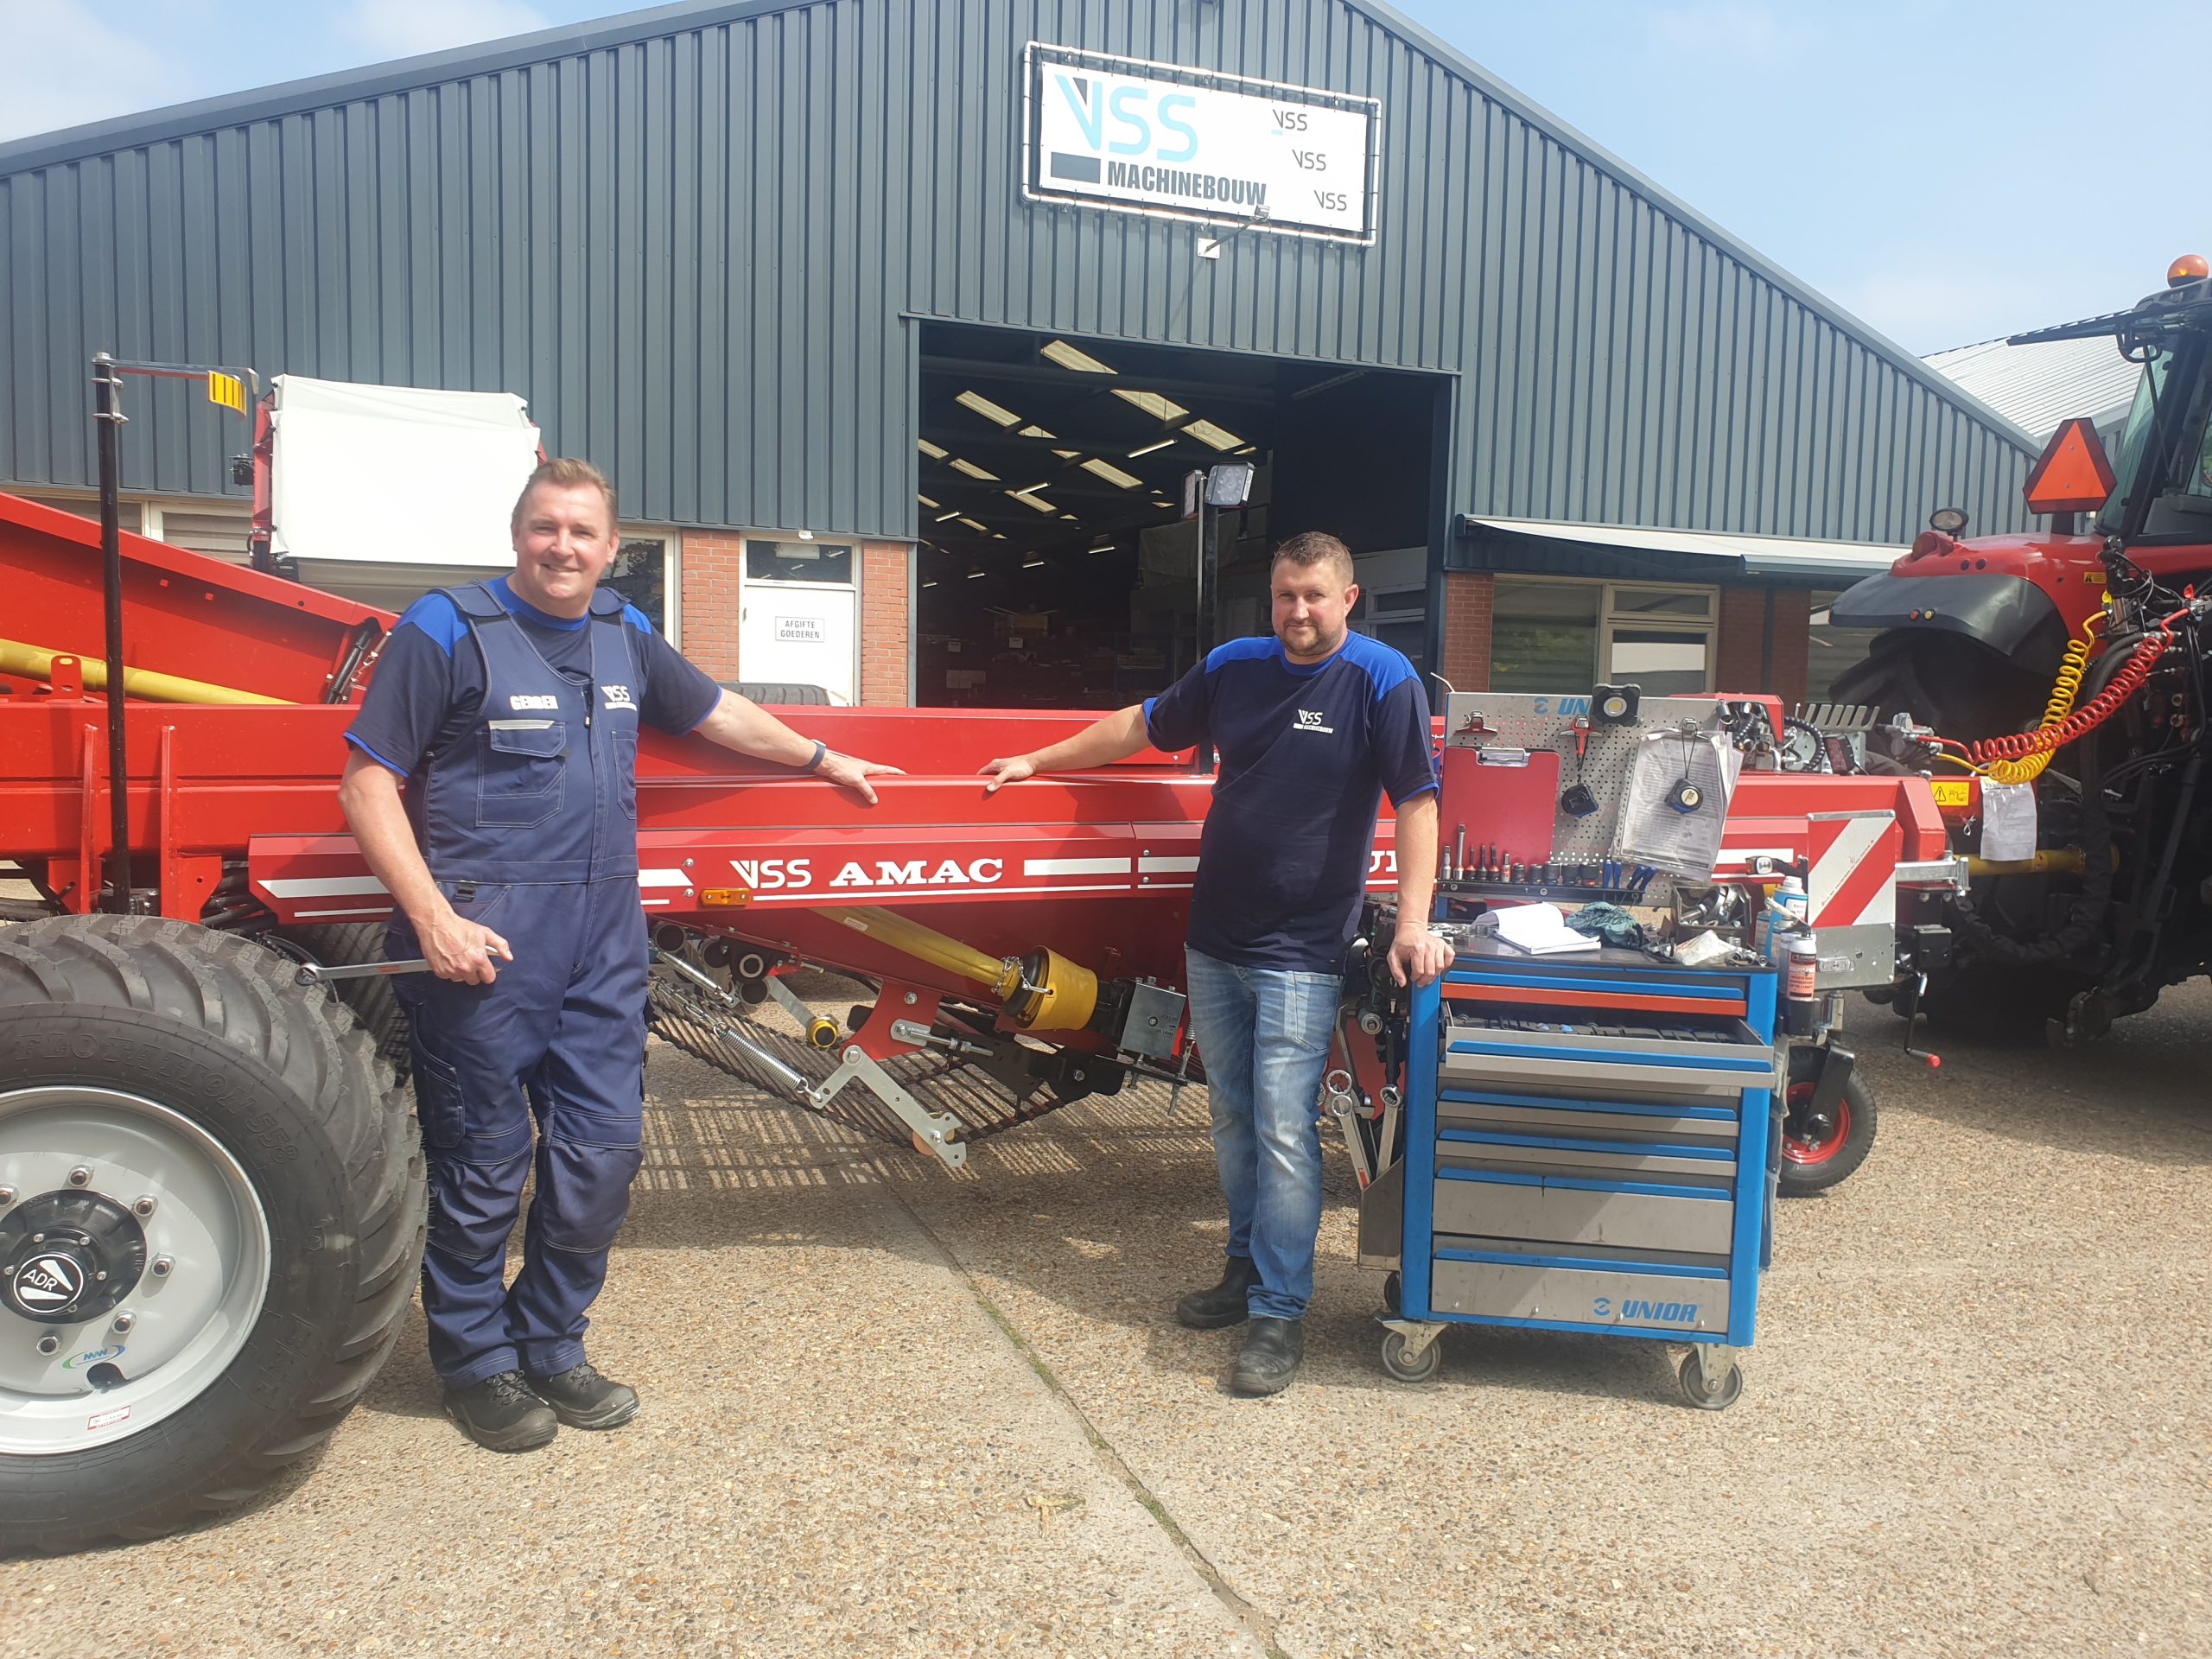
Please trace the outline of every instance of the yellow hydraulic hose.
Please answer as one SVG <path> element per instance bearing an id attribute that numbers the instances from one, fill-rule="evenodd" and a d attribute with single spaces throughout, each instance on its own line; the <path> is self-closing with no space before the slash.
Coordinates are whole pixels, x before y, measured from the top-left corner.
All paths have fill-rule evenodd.
<path id="1" fill-rule="evenodd" d="M 2081 633 L 2069 642 L 2038 730 L 2057 726 L 2068 718 L 2081 685 L 2097 631 L 2106 614 L 2100 609 L 2085 619 Z M 1993 760 L 1986 763 L 1986 774 L 1996 782 L 2010 785 L 2032 782 L 2050 763 L 2053 752 L 2048 751 L 2014 760 Z"/>
<path id="2" fill-rule="evenodd" d="M 875 906 L 828 909 L 824 913 L 835 920 L 906 954 L 985 986 L 1025 1030 L 1071 1030 L 1082 1028 L 1089 1020 L 1096 1007 L 1096 982 L 1094 972 L 1045 948 L 1027 958 L 997 958 L 896 912 Z"/>
<path id="3" fill-rule="evenodd" d="M 225 705 L 285 705 L 289 701 L 220 685 L 147 670 L 125 667 L 123 684 L 127 694 L 155 701 Z M 51 680 L 54 658 L 70 654 L 9 639 L 0 639 L 0 671 L 32 678 Z M 105 661 L 97 658 L 79 657 L 83 684 L 91 690 L 106 689 Z"/>

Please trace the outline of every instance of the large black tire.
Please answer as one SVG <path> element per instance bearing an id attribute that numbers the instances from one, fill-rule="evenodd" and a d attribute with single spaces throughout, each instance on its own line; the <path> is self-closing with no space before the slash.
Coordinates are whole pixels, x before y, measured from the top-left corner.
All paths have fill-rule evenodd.
<path id="1" fill-rule="evenodd" d="M 352 1011 L 357 1022 L 372 1036 L 378 1058 L 390 1064 L 398 1082 L 406 1082 L 411 1061 L 409 1018 L 397 999 L 392 978 L 374 976 L 335 982 L 329 990 Z M 321 966 L 352 965 L 384 959 L 386 925 L 382 922 L 299 924 L 276 929 L 265 940 L 289 958 Z"/>
<path id="2" fill-rule="evenodd" d="M 721 683 L 728 689 L 758 704 L 788 706 L 830 706 L 832 701 L 826 689 L 817 685 L 798 683 L 741 682 Z"/>
<path id="3" fill-rule="evenodd" d="M 1815 1132 L 1809 1122 L 1809 1110 L 1822 1060 L 1822 1051 L 1815 1046 L 1792 1047 L 1777 1188 L 1783 1197 L 1802 1197 L 1831 1189 L 1856 1172 L 1868 1156 L 1877 1132 L 1877 1109 L 1873 1097 L 1856 1068 L 1847 1080 L 1832 1122 Z"/>
<path id="4" fill-rule="evenodd" d="M 2035 674 L 1980 643 L 1955 635 L 1904 630 L 1878 635 L 1868 657 L 1837 676 L 1830 694 L 1833 700 L 1870 706 L 1883 718 L 1904 712 L 1954 741 L 1967 741 L 2027 729 L 2037 720 L 2050 695 L 2050 677 Z"/>
<path id="5" fill-rule="evenodd" d="M 144 1427 L 104 1425 L 102 1443 L 79 1451 L 73 1442 L 0 1452 L 0 1549 L 66 1550 L 108 1538 L 147 1538 L 243 1503 L 327 1438 L 378 1371 L 401 1329 L 424 1243 L 426 1186 L 410 1104 L 348 1012 L 327 997 L 301 989 L 284 960 L 251 941 L 158 918 L 60 918 L 0 932 L 0 1133 L 36 1139 L 55 1098 L 91 1116 L 130 1097 L 214 1144 L 209 1166 L 222 1167 L 266 1227 L 266 1276 L 257 1313 L 229 1363 L 194 1391 L 143 1412 Z M 197 1263 L 179 1254 L 175 1280 L 136 1287 L 149 1343 L 163 1294 L 188 1291 L 194 1270 L 224 1282 L 230 1263 Z M 0 1302 L 0 1338 L 29 1351 L 40 1327 Z M 146 1249 L 162 1249 L 162 1226 L 185 1217 L 162 1212 L 145 1223 Z M 163 1382 L 157 1360 L 124 1387 L 153 1389 Z M 68 1337 L 106 1339 L 105 1314 Z M 27 1406 L 74 1391 L 72 1388 L 27 1389 Z M 69 1161 L 70 1147 L 32 1148 L 48 1163 Z M 130 1204 L 131 1193 L 106 1194 L 94 1168 L 89 1192 Z M 240 1271 L 250 1293 L 264 1281 Z M 196 1384 L 200 1372 L 170 1372 Z"/>

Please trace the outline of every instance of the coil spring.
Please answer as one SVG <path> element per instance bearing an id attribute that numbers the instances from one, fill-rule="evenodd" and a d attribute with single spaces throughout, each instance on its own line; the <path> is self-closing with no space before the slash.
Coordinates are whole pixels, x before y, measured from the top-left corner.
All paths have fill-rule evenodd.
<path id="1" fill-rule="evenodd" d="M 2152 670 L 2171 644 L 2172 623 L 2187 613 L 2184 610 L 2156 624 L 2154 632 L 2138 645 L 2107 687 L 2082 708 L 2069 714 L 2055 725 L 2046 725 L 2031 732 L 1997 737 L 1967 745 L 1967 756 L 1976 764 L 1989 766 L 1998 762 L 2022 762 L 2034 756 L 2049 756 L 2098 727 L 2120 709 L 2146 680 Z"/>
<path id="2" fill-rule="evenodd" d="M 2082 683 L 2098 629 L 2107 614 L 2101 609 L 2086 617 L 2080 633 L 2069 642 L 2037 731 L 2056 728 L 2069 716 Z M 2052 751 L 2042 751 L 2018 760 L 1997 760 L 1986 767 L 1988 777 L 1998 782 L 2011 785 L 2032 782 L 2050 762 Z"/>

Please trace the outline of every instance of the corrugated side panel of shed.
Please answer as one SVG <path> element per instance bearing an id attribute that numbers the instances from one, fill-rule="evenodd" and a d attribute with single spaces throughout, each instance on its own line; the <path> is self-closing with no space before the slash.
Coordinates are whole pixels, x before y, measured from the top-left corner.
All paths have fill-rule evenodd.
<path id="1" fill-rule="evenodd" d="M 547 429 L 547 446 L 611 464 L 632 519 L 913 534 L 914 315 L 1459 374 L 1449 500 L 1474 512 L 1870 540 L 1906 537 L 1937 501 L 1966 505 L 1980 527 L 2016 523 L 2025 457 L 2014 441 L 1855 333 L 1364 9 L 1326 0 L 826 0 L 711 14 L 652 35 L 275 113 L 0 177 L 0 251 L 10 395 L 0 408 L 0 466 L 21 481 L 77 486 L 92 477 L 84 360 L 92 349 L 375 381 L 521 391 Z M 1374 96 L 1382 100 L 1382 220 L 1371 250 L 1252 232 L 1201 263 L 1191 226 L 1023 201 L 1020 190 L 1021 47 L 1034 39 Z M 131 488 L 216 493 L 239 433 L 175 387 L 131 394 L 143 413 L 124 448 Z"/>

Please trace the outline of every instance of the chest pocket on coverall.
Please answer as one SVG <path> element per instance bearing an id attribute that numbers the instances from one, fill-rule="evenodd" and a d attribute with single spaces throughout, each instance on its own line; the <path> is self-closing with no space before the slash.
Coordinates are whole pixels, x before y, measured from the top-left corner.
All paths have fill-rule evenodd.
<path id="1" fill-rule="evenodd" d="M 482 734 L 478 779 L 477 822 L 480 826 L 530 828 L 543 823 L 560 810 L 563 800 L 568 734 L 565 723 L 552 720 L 498 720 L 488 721 Z"/>

